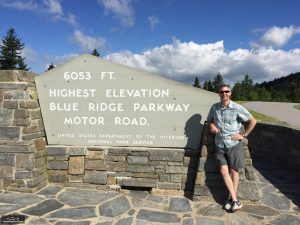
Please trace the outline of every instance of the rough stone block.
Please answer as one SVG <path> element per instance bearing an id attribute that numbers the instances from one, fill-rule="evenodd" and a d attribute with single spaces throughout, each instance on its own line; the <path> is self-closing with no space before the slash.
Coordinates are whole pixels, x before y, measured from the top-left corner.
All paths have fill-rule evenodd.
<path id="1" fill-rule="evenodd" d="M 117 184 L 121 186 L 138 187 L 157 187 L 157 179 L 138 178 L 137 178 L 117 178 Z"/>
<path id="2" fill-rule="evenodd" d="M 20 108 L 29 109 L 35 109 L 39 108 L 39 104 L 37 100 L 26 100 L 28 101 L 24 100 L 26 101 L 20 101 Z"/>
<path id="3" fill-rule="evenodd" d="M 48 175 L 48 180 L 49 182 L 58 183 L 63 183 L 67 182 L 67 180 L 68 176 L 66 171 L 56 170 L 49 170 L 47 171 Z"/>
<path id="4" fill-rule="evenodd" d="M 95 184 L 106 184 L 107 182 L 107 174 L 106 172 L 98 171 L 86 171 L 84 177 L 84 182 Z"/>
<path id="5" fill-rule="evenodd" d="M 183 175 L 179 174 L 171 174 L 170 178 L 171 177 L 170 181 L 171 179 L 171 182 L 176 183 L 180 183 L 181 181 L 181 176 Z"/>
<path id="6" fill-rule="evenodd" d="M 31 124 L 31 119 L 27 118 L 27 119 L 16 118 L 18 119 L 13 119 L 12 123 L 14 127 L 15 126 L 30 126 Z"/>
<path id="7" fill-rule="evenodd" d="M 31 126 L 23 127 L 23 129 L 22 133 L 25 134 L 30 134 L 39 132 L 38 128 L 35 124 L 34 126 Z"/>
<path id="8" fill-rule="evenodd" d="M 169 150 L 160 149 L 158 150 L 150 150 L 149 153 L 150 153 L 149 158 L 150 160 L 165 161 L 183 161 L 183 154 L 184 156 L 183 150 L 177 150 L 175 149 L 171 151 Z"/>
<path id="9" fill-rule="evenodd" d="M 35 87 L 29 87 L 27 90 L 28 93 L 30 97 L 30 99 L 37 100 L 38 98 L 37 91 Z"/>
<path id="10" fill-rule="evenodd" d="M 32 109 L 34 110 L 30 110 L 30 115 L 32 120 L 39 119 L 43 118 L 42 117 L 40 109 Z"/>
<path id="11" fill-rule="evenodd" d="M 116 172 L 121 171 L 125 171 L 125 162 L 105 162 L 106 166 L 107 166 L 107 170 Z"/>
<path id="12" fill-rule="evenodd" d="M 12 109 L 17 109 L 18 107 L 18 101 L 16 100 L 7 100 L 3 101 L 3 108 Z"/>
<path id="13" fill-rule="evenodd" d="M 47 179 L 47 175 L 48 174 L 44 173 L 39 175 L 38 176 L 31 180 L 28 180 L 27 182 L 27 186 L 30 188 L 34 187 L 38 185 Z"/>
<path id="14" fill-rule="evenodd" d="M 33 141 L 33 142 L 36 150 L 40 150 L 45 149 L 46 144 L 47 146 L 46 139 L 44 138 L 40 138 Z"/>
<path id="15" fill-rule="evenodd" d="M 15 155 L 16 154 L 8 153 L 1 153 L 0 156 L 0 165 L 3 166 L 14 166 L 16 162 Z"/>
<path id="16" fill-rule="evenodd" d="M 29 134 L 23 135 L 22 138 L 24 140 L 30 140 L 37 139 L 43 137 L 45 137 L 46 136 L 44 131 L 41 131 L 41 132 Z"/>
<path id="17" fill-rule="evenodd" d="M 205 173 L 203 172 L 198 172 L 196 177 L 195 184 L 198 185 L 204 185 L 205 183 Z"/>
<path id="18" fill-rule="evenodd" d="M 0 109 L 0 126 L 9 126 L 11 124 L 12 120 L 13 110 L 11 109 Z"/>
<path id="19" fill-rule="evenodd" d="M 48 161 L 47 164 L 47 168 L 53 170 L 66 170 L 68 167 L 68 162 L 66 161 Z"/>
<path id="20" fill-rule="evenodd" d="M 160 174 L 159 177 L 159 181 L 162 182 L 166 182 L 170 181 L 170 176 L 166 174 Z"/>
<path id="21" fill-rule="evenodd" d="M 13 166 L 2 166 L 2 165 L 1 163 L 0 170 L 0 179 L 3 178 L 13 178 L 14 173 Z"/>
<path id="22" fill-rule="evenodd" d="M 32 146 L 28 145 L 0 145 L 0 153 L 29 153 L 34 152 L 34 148 Z"/>
<path id="23" fill-rule="evenodd" d="M 105 159 L 106 161 L 117 162 L 125 162 L 126 160 L 125 156 L 111 155 L 107 156 Z"/>
<path id="24" fill-rule="evenodd" d="M 171 173 L 182 174 L 187 174 L 188 168 L 181 166 L 169 166 L 167 167 L 166 168 L 166 172 L 167 174 Z"/>
<path id="25" fill-rule="evenodd" d="M 41 157 L 39 158 L 35 158 L 35 167 L 43 167 L 41 166 L 46 165 L 46 158 L 45 157 Z"/>
<path id="26" fill-rule="evenodd" d="M 48 156 L 55 155 L 53 156 L 60 155 L 66 155 L 66 147 L 56 146 L 46 146 L 46 151 Z"/>
<path id="27" fill-rule="evenodd" d="M 24 119 L 29 118 L 30 114 L 29 115 L 29 110 L 27 109 L 16 109 L 14 112 L 14 118 L 18 119 L 21 118 L 19 119 Z"/>
<path id="28" fill-rule="evenodd" d="M 150 178 L 157 179 L 158 178 L 158 174 L 146 173 L 134 173 L 134 177 L 139 178 Z"/>
<path id="29" fill-rule="evenodd" d="M 32 170 L 34 167 L 35 161 L 34 154 L 32 153 L 28 154 L 18 153 L 16 155 L 16 164 L 17 170 L 20 170 L 19 168 L 21 168 L 21 170 L 28 170 Z"/>
<path id="30" fill-rule="evenodd" d="M 130 164 L 147 164 L 148 162 L 148 157 L 142 156 L 128 156 L 127 158 L 127 162 Z"/>
<path id="31" fill-rule="evenodd" d="M 19 140 L 20 132 L 20 127 L 0 127 L 0 140 L 6 140 L 15 141 Z"/>
<path id="32" fill-rule="evenodd" d="M 85 160 L 85 164 L 84 168 L 87 170 L 107 170 L 108 167 L 107 166 L 104 162 L 103 160 Z"/>
<path id="33" fill-rule="evenodd" d="M 107 179 L 107 185 L 116 185 L 117 184 L 117 180 L 116 177 L 108 176 Z"/>
<path id="34" fill-rule="evenodd" d="M 6 82 L 4 83 L 0 83 L 0 89 L 20 89 L 24 90 L 28 87 L 28 83 L 24 82 L 18 82 L 20 83 L 12 82 Z"/>
<path id="35" fill-rule="evenodd" d="M 0 82 L 13 82 L 17 81 L 17 75 L 14 71 L 10 70 L 0 70 Z"/>
<path id="36" fill-rule="evenodd" d="M 21 81 L 26 82 L 35 83 L 35 77 L 38 75 L 32 72 L 20 70 L 17 71 L 18 76 L 18 80 Z"/>
<path id="37" fill-rule="evenodd" d="M 86 154 L 85 151 L 85 147 L 76 147 L 78 146 L 74 147 L 73 146 L 71 147 L 67 147 L 66 150 L 66 154 L 72 156 L 84 156 Z"/>
<path id="38" fill-rule="evenodd" d="M 159 189 L 174 190 L 179 190 L 181 189 L 181 185 L 180 183 L 176 183 L 162 182 L 158 182 L 158 187 Z"/>
<path id="39" fill-rule="evenodd" d="M 98 151 L 90 150 L 86 150 L 86 158 L 89 159 L 104 159 L 104 151 Z"/>
<path id="40" fill-rule="evenodd" d="M 21 100 L 25 99 L 29 99 L 29 94 L 24 90 L 8 90 L 10 91 L 6 91 L 4 95 L 4 99 L 13 99 L 18 100 L 23 99 Z"/>
<path id="41" fill-rule="evenodd" d="M 31 179 L 37 176 L 37 171 L 34 172 L 30 171 L 16 171 L 15 176 L 16 179 Z"/>
<path id="42" fill-rule="evenodd" d="M 136 166 L 132 165 L 128 165 L 126 169 L 129 172 L 148 173 L 154 173 L 154 171 L 155 171 L 153 166 L 142 166 L 140 165 Z"/>
<path id="43" fill-rule="evenodd" d="M 82 156 L 74 156 L 69 158 L 69 164 L 68 173 L 72 175 L 77 175 L 84 174 L 84 157 Z"/>
<path id="44" fill-rule="evenodd" d="M 69 175 L 68 178 L 68 182 L 75 183 L 82 183 L 83 181 L 83 175 Z"/>

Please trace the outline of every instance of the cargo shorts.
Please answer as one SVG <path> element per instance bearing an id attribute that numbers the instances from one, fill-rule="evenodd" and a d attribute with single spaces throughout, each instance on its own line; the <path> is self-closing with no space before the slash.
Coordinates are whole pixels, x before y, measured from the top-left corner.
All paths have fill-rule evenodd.
<path id="1" fill-rule="evenodd" d="M 241 168 L 244 168 L 244 153 L 243 146 L 242 142 L 238 142 L 235 146 L 228 148 L 225 145 L 224 148 L 216 147 L 215 148 L 215 156 L 216 162 L 218 166 L 226 165 L 230 168 L 237 170 Z"/>

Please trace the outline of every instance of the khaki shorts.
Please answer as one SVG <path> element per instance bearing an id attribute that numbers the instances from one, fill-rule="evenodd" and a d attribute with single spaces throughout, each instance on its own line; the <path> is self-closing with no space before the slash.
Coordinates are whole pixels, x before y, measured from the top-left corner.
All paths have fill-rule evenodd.
<path id="1" fill-rule="evenodd" d="M 243 145 L 240 141 L 239 143 L 232 147 L 228 148 L 225 146 L 224 148 L 216 147 L 215 152 L 215 156 L 216 162 L 218 166 L 224 165 L 228 165 L 228 167 L 233 169 L 237 170 L 240 168 L 244 168 L 244 154 Z"/>

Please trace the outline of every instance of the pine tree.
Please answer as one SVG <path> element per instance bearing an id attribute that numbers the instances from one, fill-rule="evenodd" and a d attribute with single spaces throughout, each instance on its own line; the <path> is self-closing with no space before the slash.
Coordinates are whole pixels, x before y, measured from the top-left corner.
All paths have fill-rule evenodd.
<path id="1" fill-rule="evenodd" d="M 17 36 L 16 31 L 12 28 L 10 28 L 7 32 L 6 36 L 2 39 L 2 45 L 0 51 L 0 69 L 5 70 L 13 70 L 17 69 L 24 70 L 29 70 L 26 65 L 24 60 L 26 58 L 21 56 L 21 52 L 24 48 L 24 43 L 21 43 L 21 41 Z"/>
<path id="2" fill-rule="evenodd" d="M 201 88 L 198 78 L 199 77 L 195 77 L 195 80 L 193 86 L 197 88 Z"/>
<path id="3" fill-rule="evenodd" d="M 100 53 L 96 50 L 98 49 L 94 49 L 91 53 L 91 55 L 93 55 L 97 57 L 100 57 Z"/>
<path id="4" fill-rule="evenodd" d="M 222 76 L 219 72 L 215 77 L 212 83 L 212 87 L 214 92 L 218 93 L 219 91 L 220 86 L 224 84 L 224 81 Z"/>
<path id="5" fill-rule="evenodd" d="M 48 71 L 56 67 L 52 64 L 54 63 L 52 63 L 48 66 L 47 71 Z"/>

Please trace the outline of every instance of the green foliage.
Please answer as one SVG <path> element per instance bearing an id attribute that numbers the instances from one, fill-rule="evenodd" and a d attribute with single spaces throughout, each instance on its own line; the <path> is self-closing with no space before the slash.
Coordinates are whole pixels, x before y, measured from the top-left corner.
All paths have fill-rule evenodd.
<path id="1" fill-rule="evenodd" d="M 300 105 L 294 105 L 293 108 L 300 110 Z"/>
<path id="2" fill-rule="evenodd" d="M 201 88 L 198 78 L 199 77 L 195 77 L 195 80 L 193 86 L 197 88 Z"/>
<path id="3" fill-rule="evenodd" d="M 100 53 L 96 50 L 98 49 L 94 49 L 90 54 L 96 56 L 96 57 L 100 57 Z"/>
<path id="4" fill-rule="evenodd" d="M 11 28 L 7 31 L 6 36 L 3 37 L 2 41 L 2 45 L 0 51 L 0 69 L 5 70 L 16 70 L 14 69 L 21 70 L 29 70 L 29 69 L 25 63 L 25 57 L 21 57 L 21 52 L 24 48 L 24 43 L 21 43 L 21 39 L 18 38 L 16 33 L 14 29 L 12 28 Z"/>
<path id="5" fill-rule="evenodd" d="M 56 67 L 52 64 L 54 63 L 52 63 L 48 66 L 47 71 L 48 71 Z"/>
<path id="6" fill-rule="evenodd" d="M 203 89 L 209 91 L 213 91 L 213 89 L 212 82 L 209 80 L 204 82 Z"/>
<path id="7" fill-rule="evenodd" d="M 214 78 L 213 82 L 212 83 L 212 87 L 214 92 L 217 93 L 219 92 L 219 88 L 224 84 L 224 81 L 222 76 L 219 72 Z"/>

